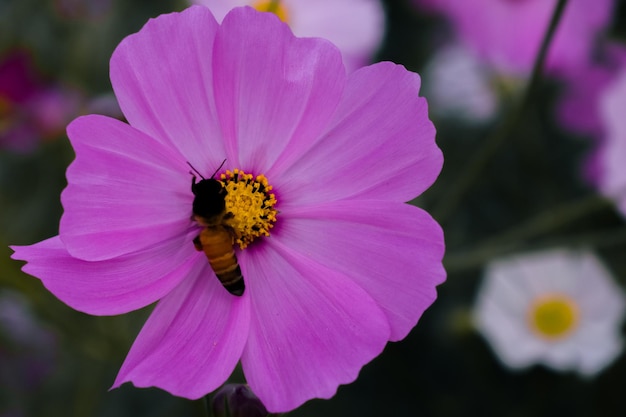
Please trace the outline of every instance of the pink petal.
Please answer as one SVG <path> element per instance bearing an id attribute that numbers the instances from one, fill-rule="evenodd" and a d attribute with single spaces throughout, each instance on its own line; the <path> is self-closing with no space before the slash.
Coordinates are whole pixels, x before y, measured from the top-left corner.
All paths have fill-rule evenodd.
<path id="1" fill-rule="evenodd" d="M 273 14 L 256 12 L 251 7 L 233 9 L 225 18 L 216 36 L 214 54 L 214 82 L 218 111 L 229 155 L 238 154 L 237 164 L 255 173 L 266 173 L 285 149 L 284 159 L 290 159 L 292 150 L 307 146 L 320 134 L 330 119 L 339 101 L 345 82 L 345 73 L 339 51 L 328 42 L 320 39 L 298 39 L 293 36 L 288 27 Z"/>
<path id="2" fill-rule="evenodd" d="M 398 65 L 386 62 L 359 69 L 350 75 L 343 98 L 327 131 L 315 145 L 288 169 L 268 176 L 276 190 L 280 191 L 281 209 L 316 202 L 352 198 L 407 201 L 419 195 L 432 184 L 440 172 L 443 161 L 442 154 L 435 142 L 435 129 L 428 117 L 426 100 L 418 96 L 420 84 L 419 76 Z"/>
<path id="3" fill-rule="evenodd" d="M 218 25 L 208 9 L 200 6 L 194 6 L 180 13 L 173 13 L 152 19 L 137 33 L 124 38 L 111 57 L 111 82 L 121 108 L 130 124 L 164 143 L 168 143 L 180 150 L 185 159 L 192 163 L 201 172 L 211 174 L 226 156 L 216 115 L 212 69 L 213 40 Z"/>
<path id="4" fill-rule="evenodd" d="M 76 153 L 76 158 L 67 171 L 68 185 L 61 197 L 65 211 L 60 222 L 60 235 L 69 253 L 76 257 L 87 260 L 99 260 L 108 259 L 142 249 L 181 233 L 193 226 L 190 219 L 193 195 L 191 191 L 191 177 L 188 166 L 178 154 L 124 123 L 107 117 L 94 115 L 81 117 L 68 126 L 68 134 Z"/>
<path id="5" fill-rule="evenodd" d="M 389 327 L 383 313 L 371 297 L 342 273 L 327 268 L 292 250 L 275 239 L 269 238 L 264 243 L 241 253 L 241 263 L 244 275 L 248 277 L 247 290 L 251 298 L 252 312 L 249 337 L 242 358 L 242 364 L 248 383 L 270 412 L 290 411 L 313 397 L 328 398 L 334 395 L 339 384 L 351 383 L 357 376 L 362 366 L 381 353 L 389 336 Z"/>
<path id="6" fill-rule="evenodd" d="M 557 116 L 561 124 L 570 131 L 580 134 L 601 137 L 603 130 L 603 124 L 599 114 L 598 100 L 600 95 L 613 79 L 615 74 L 614 68 L 598 65 L 577 66 L 573 74 L 567 77 L 567 84 L 561 96 L 557 109 Z"/>
<path id="7" fill-rule="evenodd" d="M 140 308 L 155 302 L 169 292 L 187 275 L 194 264 L 198 263 L 198 258 L 191 242 L 193 235 L 183 235 L 145 251 L 107 261 L 93 262 L 80 260 L 69 255 L 58 236 L 51 238 L 30 246 L 11 246 L 14 252 L 12 259 L 28 261 L 22 271 L 40 279 L 46 288 L 62 301 L 74 309 L 90 314 L 99 315 L 109 315 L 120 314 Z"/>
<path id="8" fill-rule="evenodd" d="M 114 388 L 125 382 L 131 382 L 138 387 L 157 386 L 177 396 L 197 399 L 218 388 L 230 376 L 240 357 L 245 344 L 249 326 L 250 306 L 248 295 L 236 297 L 225 291 L 211 270 L 207 262 L 195 263 L 193 272 L 178 287 L 159 302 L 136 339 L 114 383 Z"/>
<path id="9" fill-rule="evenodd" d="M 273 236 L 282 244 L 333 270 L 343 273 L 364 289 L 379 305 L 385 313 L 391 328 L 390 340 L 401 340 L 414 327 L 424 311 L 433 303 L 437 295 L 435 287 L 443 282 L 446 274 L 442 264 L 444 249 L 443 233 L 439 225 L 423 210 L 406 204 L 376 201 L 339 201 L 318 206 L 280 212 L 280 224 Z"/>
<path id="10" fill-rule="evenodd" d="M 424 2 L 427 8 L 437 10 L 446 14 L 451 21 L 460 39 L 468 44 L 500 71 L 504 71 L 510 74 L 525 75 L 530 72 L 557 1 L 553 0 L 517 1 L 489 0 L 431 0 Z M 592 54 L 592 50 L 597 38 L 609 25 L 615 0 L 579 0 L 570 2 L 564 10 L 548 52 L 546 67 L 548 72 L 561 71 L 575 67 L 586 61 Z"/>
<path id="11" fill-rule="evenodd" d="M 306 0 L 282 0 L 281 5 L 287 9 L 288 19 L 287 23 L 297 37 L 318 37 L 327 39 L 337 46 L 342 52 L 344 63 L 348 69 L 353 70 L 367 62 L 372 56 L 381 42 L 385 29 L 384 12 L 380 0 L 318 0 L 314 1 Z M 229 10 L 235 7 L 247 5 L 253 5 L 258 2 L 251 0 L 192 0 L 192 3 L 205 5 L 209 8 L 218 21 L 222 20 Z"/>

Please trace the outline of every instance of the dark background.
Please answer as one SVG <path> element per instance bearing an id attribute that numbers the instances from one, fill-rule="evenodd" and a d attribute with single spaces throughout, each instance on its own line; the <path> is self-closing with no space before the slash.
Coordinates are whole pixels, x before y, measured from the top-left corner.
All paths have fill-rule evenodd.
<path id="1" fill-rule="evenodd" d="M 556 246 L 593 247 L 610 268 L 623 288 L 626 283 L 626 224 L 610 203 L 595 197 L 595 191 L 581 179 L 580 165 L 592 142 L 562 130 L 555 121 L 553 109 L 561 88 L 556 80 L 542 80 L 534 104 L 512 132 L 508 132 L 492 155 L 479 165 L 474 178 L 455 201 L 449 198 L 471 161 L 480 156 L 518 97 L 505 97 L 498 117 L 489 123 L 469 124 L 450 118 L 433 118 L 438 131 L 437 140 L 445 155 L 445 166 L 439 181 L 416 202 L 441 222 L 446 234 L 448 281 L 439 288 L 439 298 L 405 340 L 388 344 L 383 354 L 364 367 L 357 381 L 341 388 L 332 400 L 313 400 L 289 414 L 294 416 L 626 416 L 626 359 L 624 355 L 594 379 L 583 379 L 572 373 L 559 373 L 540 366 L 513 372 L 500 363 L 484 339 L 473 329 L 470 314 L 485 262 L 499 255 Z M 61 208 L 59 196 L 65 184 L 65 169 L 74 155 L 64 135 L 25 155 L 0 149 L 0 291 L 24 297 L 42 333 L 51 335 L 51 342 L 23 348 L 0 334 L 0 416 L 134 416 L 192 416 L 194 405 L 157 389 L 136 389 L 129 384 L 108 392 L 127 351 L 152 307 L 120 317 L 92 317 L 71 310 L 44 289 L 38 280 L 20 273 L 21 264 L 10 260 L 9 244 L 29 244 L 57 234 Z M 18 46 L 27 48 L 50 79 L 77 87 L 90 96 L 111 92 L 107 63 L 115 46 L 126 35 L 138 31 L 150 16 L 185 8 L 183 1 L 111 0 L 103 13 L 87 8 L 97 1 L 73 1 L 75 13 L 61 16 L 52 0 L 0 0 L 0 55 Z M 418 73 L 448 35 L 444 21 L 418 13 L 407 1 L 389 0 L 385 2 L 388 22 L 385 40 L 375 59 L 399 62 Z M 626 8 L 620 5 L 609 34 L 621 39 L 626 29 Z M 564 214 L 581 205 L 585 208 L 568 217 Z"/>

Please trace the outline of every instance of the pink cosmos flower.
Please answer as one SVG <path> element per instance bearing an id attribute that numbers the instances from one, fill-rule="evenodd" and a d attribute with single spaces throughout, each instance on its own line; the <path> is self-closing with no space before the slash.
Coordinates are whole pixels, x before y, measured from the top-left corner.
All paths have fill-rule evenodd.
<path id="1" fill-rule="evenodd" d="M 426 9 L 442 13 L 450 20 L 459 38 L 475 50 L 497 70 L 511 75 L 524 76 L 530 72 L 558 0 L 416 0 L 417 4 Z M 579 65 L 587 61 L 597 34 L 608 26 L 614 4 L 614 0 L 575 0 L 567 4 L 547 56 L 546 68 L 553 73 L 558 73 L 570 67 Z"/>
<path id="2" fill-rule="evenodd" d="M 603 145 L 598 152 L 598 165 L 599 177 L 598 186 L 603 194 L 615 200 L 618 207 L 622 214 L 626 215 L 626 171 L 624 167 L 624 159 L 626 155 L 626 124 L 624 118 L 626 111 L 626 68 L 623 68 L 614 81 L 608 85 L 600 99 L 600 113 L 604 124 L 605 134 Z"/>
<path id="3" fill-rule="evenodd" d="M 360 69 L 347 76 L 338 49 L 323 39 L 296 38 L 275 15 L 237 7 L 218 25 L 208 8 L 197 6 L 149 21 L 141 31 L 124 39 L 111 58 L 111 82 L 128 124 L 99 115 L 82 116 L 68 126 L 68 135 L 77 155 L 67 172 L 68 185 L 61 197 L 64 208 L 59 235 L 31 246 L 15 246 L 13 258 L 27 261 L 23 271 L 38 277 L 53 294 L 76 310 L 98 315 L 121 314 L 159 301 L 131 349 L 113 386 L 129 381 L 140 387 L 156 386 L 183 397 L 198 398 L 222 385 L 240 360 L 251 389 L 272 413 L 289 410 L 314 397 L 330 398 L 340 384 L 353 382 L 362 366 L 381 353 L 386 343 L 404 338 L 436 297 L 436 286 L 444 281 L 442 230 L 424 210 L 403 203 L 426 191 L 442 169 L 442 154 L 434 142 L 435 130 L 428 118 L 426 101 L 419 96 L 420 77 L 389 61 Z M 222 178 L 230 228 L 239 244 L 234 246 L 246 289 L 240 297 L 229 293 L 216 277 L 204 253 L 195 249 L 193 241 L 204 228 L 192 219 L 192 175 L 208 178 L 225 161 Z"/>
<path id="4" fill-rule="evenodd" d="M 601 150 L 604 145 L 605 127 L 601 112 L 600 101 L 626 66 L 626 46 L 616 43 L 606 43 L 598 52 L 597 59 L 590 61 L 583 66 L 570 70 L 563 78 L 564 84 L 563 88 L 564 92 L 557 106 L 557 117 L 561 125 L 569 131 L 590 137 L 594 142 L 590 152 L 583 166 L 584 177 L 592 184 L 597 185 L 602 175 Z"/>
<path id="5" fill-rule="evenodd" d="M 0 146 L 19 151 L 31 151 L 41 140 L 53 138 L 62 133 L 65 126 L 71 119 L 77 115 L 80 102 L 79 92 L 46 83 L 41 75 L 36 70 L 27 51 L 17 50 L 6 55 L 0 62 Z"/>
<path id="6" fill-rule="evenodd" d="M 321 37 L 330 40 L 341 50 L 347 70 L 351 71 L 369 63 L 380 44 L 384 35 L 385 17 L 382 5 L 380 0 L 280 0 L 276 13 L 289 25 L 295 35 L 303 37 Z M 269 0 L 191 0 L 192 3 L 201 4 L 210 8 L 216 18 L 221 21 L 228 11 L 235 7 L 249 5 L 266 12 L 273 2 Z"/>
<path id="7" fill-rule="evenodd" d="M 589 60 L 582 66 L 572 69 L 563 79 L 564 91 L 558 106 L 558 118 L 561 124 L 570 131 L 599 138 L 603 133 L 604 128 L 599 105 L 600 98 L 607 88 L 615 79 L 622 69 L 626 67 L 626 46 L 616 43 L 605 43 L 597 54 L 597 59 Z"/>

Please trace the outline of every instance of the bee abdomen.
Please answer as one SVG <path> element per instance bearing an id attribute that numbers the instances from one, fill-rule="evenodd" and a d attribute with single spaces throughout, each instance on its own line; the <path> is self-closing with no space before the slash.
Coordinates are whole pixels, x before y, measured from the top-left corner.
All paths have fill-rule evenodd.
<path id="1" fill-rule="evenodd" d="M 205 228 L 194 242 L 197 248 L 202 250 L 205 254 L 215 274 L 226 290 L 232 294 L 240 297 L 244 293 L 245 286 L 240 267 L 239 267 L 233 247 L 233 239 L 231 233 L 224 227 L 215 226 Z"/>
<path id="2" fill-rule="evenodd" d="M 236 265 L 235 269 L 224 274 L 220 274 L 216 272 L 217 277 L 225 288 L 227 290 L 234 295 L 241 296 L 245 290 L 245 286 L 242 274 L 239 265 Z"/>
<path id="3" fill-rule="evenodd" d="M 242 295 L 245 288 L 241 270 L 238 264 L 234 251 L 231 246 L 230 252 L 217 259 L 209 259 L 210 264 L 217 277 L 225 288 L 231 293 L 238 296 Z"/>

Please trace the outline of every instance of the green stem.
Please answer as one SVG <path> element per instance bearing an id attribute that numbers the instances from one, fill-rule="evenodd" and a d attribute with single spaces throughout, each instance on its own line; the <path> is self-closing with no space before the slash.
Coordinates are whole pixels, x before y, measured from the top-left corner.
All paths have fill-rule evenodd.
<path id="1" fill-rule="evenodd" d="M 472 245 L 472 249 L 452 251 L 445 258 L 446 269 L 451 272 L 474 268 L 494 257 L 515 251 L 521 251 L 556 246 L 574 246 L 579 245 L 596 246 L 606 246 L 623 242 L 626 238 L 626 228 L 621 229 L 595 232 L 579 235 L 549 239 L 537 243 L 527 244 L 528 240 L 533 239 L 576 221 L 598 211 L 611 209 L 615 206 L 612 201 L 596 195 L 554 207 L 531 218 L 512 228 L 485 240 L 481 243 Z"/>
<path id="2" fill-rule="evenodd" d="M 481 248 L 463 253 L 452 253 L 446 256 L 445 262 L 445 266 L 448 273 L 457 273 L 473 269 L 479 268 L 487 262 L 492 259 L 513 253 L 517 253 L 541 250 L 558 247 L 580 247 L 580 246 L 597 248 L 613 246 L 626 243 L 626 226 L 622 228 L 591 232 L 590 233 L 552 238 L 541 241 L 531 244 L 525 244 L 522 242 L 513 243 L 496 247 Z"/>
<path id="3" fill-rule="evenodd" d="M 522 222 L 516 226 L 486 240 L 480 246 L 484 247 L 489 246 L 497 246 L 513 242 L 526 240 L 553 231 L 598 211 L 610 209 L 614 207 L 614 203 L 610 200 L 598 195 L 592 195 L 576 201 L 564 203 L 559 206 L 554 206 Z"/>
<path id="4" fill-rule="evenodd" d="M 484 145 L 471 157 L 455 181 L 432 211 L 434 218 L 443 223 L 459 204 L 464 196 L 469 190 L 488 162 L 504 142 L 505 138 L 509 137 L 530 107 L 537 91 L 542 77 L 542 71 L 549 47 L 568 0 L 559 0 L 554 11 L 534 64 L 529 83 L 522 98 L 496 130 L 484 141 Z"/>

